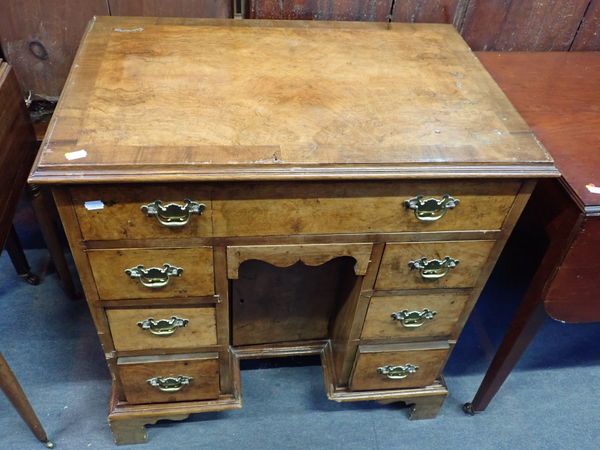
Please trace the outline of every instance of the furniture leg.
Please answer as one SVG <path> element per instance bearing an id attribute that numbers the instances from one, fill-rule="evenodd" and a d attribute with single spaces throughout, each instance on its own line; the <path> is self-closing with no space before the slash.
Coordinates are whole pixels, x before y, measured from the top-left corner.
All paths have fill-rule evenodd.
<path id="1" fill-rule="evenodd" d="M 73 281 L 65 256 L 62 244 L 61 244 L 56 226 L 52 219 L 47 206 L 43 191 L 38 185 L 29 185 L 27 189 L 31 199 L 34 212 L 58 275 L 63 285 L 63 289 L 71 299 L 77 298 Z"/>
<path id="2" fill-rule="evenodd" d="M 417 420 L 432 419 L 436 417 L 445 400 L 446 396 L 430 396 L 428 397 L 423 397 L 416 400 L 409 410 L 409 420 Z"/>
<path id="3" fill-rule="evenodd" d="M 528 294 L 529 301 L 525 300 L 518 310 L 515 317 L 494 358 L 486 373 L 485 377 L 472 402 L 465 403 L 462 408 L 466 413 L 472 415 L 477 412 L 482 412 L 487 407 L 525 351 L 531 341 L 547 317 L 540 292 Z"/>
<path id="4" fill-rule="evenodd" d="M 551 241 L 522 301 L 518 308 L 506 334 L 472 402 L 464 403 L 463 408 L 464 412 L 470 415 L 484 411 L 506 379 L 547 317 L 543 300 L 547 284 L 563 255 L 563 247 L 564 233 L 557 233 L 555 237 L 551 237 Z"/>
<path id="5" fill-rule="evenodd" d="M 48 440 L 46 433 L 38 419 L 18 381 L 1 353 L 0 354 L 0 387 L 19 414 L 31 430 L 38 440 L 45 444 L 49 448 L 53 448 L 54 444 Z"/>
<path id="6" fill-rule="evenodd" d="M 31 285 L 38 285 L 40 281 L 39 277 L 31 272 L 30 268 L 14 226 L 15 225 L 11 225 L 5 244 L 5 248 L 8 253 L 14 267 L 18 275 Z"/>
<path id="7" fill-rule="evenodd" d="M 176 415 L 160 417 L 155 416 L 120 419 L 109 417 L 109 423 L 113 437 L 114 442 L 118 445 L 123 445 L 145 443 L 147 440 L 146 425 L 154 424 L 160 420 L 171 420 L 178 421 L 187 419 L 190 414 L 184 414 L 180 415 Z"/>

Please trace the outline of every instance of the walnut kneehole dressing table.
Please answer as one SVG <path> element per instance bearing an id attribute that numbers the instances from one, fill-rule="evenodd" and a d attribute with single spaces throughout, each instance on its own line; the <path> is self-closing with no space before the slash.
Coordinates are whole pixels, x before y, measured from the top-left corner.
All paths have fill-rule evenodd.
<path id="1" fill-rule="evenodd" d="M 411 404 L 412 419 L 435 417 L 447 394 L 442 375 L 444 364 L 538 177 L 558 176 L 552 161 L 452 26 L 356 23 L 241 21 L 101 17 L 90 23 L 29 181 L 52 188 L 113 379 L 109 421 L 117 444 L 145 441 L 145 425 L 161 419 L 181 420 L 193 413 L 242 407 L 238 359 L 320 353 L 327 397 L 337 401 L 401 401 Z"/>

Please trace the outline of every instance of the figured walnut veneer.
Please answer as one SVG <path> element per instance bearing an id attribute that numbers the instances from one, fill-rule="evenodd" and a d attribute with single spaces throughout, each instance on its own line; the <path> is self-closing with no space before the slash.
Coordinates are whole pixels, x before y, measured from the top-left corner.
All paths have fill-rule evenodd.
<path id="1" fill-rule="evenodd" d="M 117 444 L 145 441 L 144 425 L 162 419 L 181 419 L 192 413 L 240 408 L 239 358 L 321 354 L 327 396 L 334 401 L 403 401 L 410 405 L 412 419 L 434 418 L 448 392 L 441 376 L 445 361 L 538 178 L 558 175 L 550 158 L 452 26 L 407 24 L 204 20 L 100 17 L 91 21 L 29 180 L 51 185 L 114 382 L 109 419 Z M 143 207 L 158 201 L 182 205 L 186 199 L 204 206 L 182 226 L 165 227 Z M 124 272 L 133 266 L 162 267 L 166 263 L 184 270 L 163 287 L 147 288 Z M 426 280 L 408 266 L 415 259 L 456 257 L 460 264 L 439 280 Z M 436 319 L 409 333 L 388 322 L 398 309 L 435 308 Z M 145 316 L 189 318 L 189 324 L 166 337 L 149 336 L 136 326 Z M 176 392 L 163 392 L 147 382 L 155 376 L 189 375 L 195 379 Z M 420 368 L 405 380 L 384 378 L 379 368 L 410 363 Z M 419 214 L 410 206 L 451 197 L 451 209 Z"/>

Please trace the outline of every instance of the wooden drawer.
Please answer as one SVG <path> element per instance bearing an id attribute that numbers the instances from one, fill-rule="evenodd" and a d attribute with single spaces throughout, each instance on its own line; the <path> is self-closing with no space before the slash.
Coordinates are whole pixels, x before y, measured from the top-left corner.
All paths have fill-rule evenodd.
<path id="1" fill-rule="evenodd" d="M 212 247 L 198 247 L 189 249 L 177 248 L 155 249 L 123 249 L 91 250 L 87 252 L 100 299 L 108 300 L 144 298 L 174 298 L 208 296 L 214 294 L 213 255 Z"/>
<path id="2" fill-rule="evenodd" d="M 439 375 L 446 360 L 449 350 L 448 342 L 434 342 L 425 344 L 360 345 L 359 347 L 350 383 L 350 390 L 370 390 L 424 387 L 432 384 Z"/>
<path id="3" fill-rule="evenodd" d="M 152 403 L 186 401 L 218 398 L 220 392 L 219 383 L 219 362 L 217 353 L 191 354 L 155 356 L 125 357 L 119 358 L 117 363 L 119 375 L 126 400 L 130 403 Z"/>
<path id="4" fill-rule="evenodd" d="M 114 345 L 117 351 L 169 349 L 180 348 L 179 349 L 216 345 L 217 341 L 215 308 L 211 306 L 204 307 L 182 308 L 110 309 L 106 311 Z"/>
<path id="5" fill-rule="evenodd" d="M 415 231 L 492 230 L 500 229 L 521 184 L 517 182 L 477 181 L 396 182 L 266 183 L 242 183 L 215 190 L 212 203 L 215 236 L 287 235 L 342 233 L 367 233 Z M 460 201 L 457 206 L 436 221 L 422 221 L 417 219 L 415 211 L 406 207 L 405 202 L 417 196 L 441 198 L 447 193 Z"/>
<path id="6" fill-rule="evenodd" d="M 387 243 L 376 282 L 376 289 L 382 290 L 446 288 L 467 288 L 475 286 L 477 281 L 495 243 L 494 241 L 447 241 L 443 242 L 411 243 Z"/>
<path id="7" fill-rule="evenodd" d="M 207 237 L 212 236 L 212 211 L 210 199 L 210 189 L 204 185 L 184 184 L 155 186 L 148 185 L 80 186 L 70 189 L 72 200 L 84 240 L 107 240 L 130 239 Z M 165 226 L 158 220 L 167 221 L 166 215 L 174 216 L 168 212 L 150 216 L 142 210 L 143 206 L 159 200 L 163 206 L 173 202 L 183 206 L 185 198 L 205 206 L 201 214 L 191 212 L 187 223 L 182 225 L 187 216 L 185 211 L 180 211 L 179 220 L 171 223 L 179 226 Z"/>
<path id="8" fill-rule="evenodd" d="M 453 332 L 460 317 L 464 307 L 470 296 L 469 294 L 447 293 L 439 294 L 371 297 L 369 306 L 361 336 L 362 339 L 405 339 L 429 337 L 434 338 L 449 337 Z"/>

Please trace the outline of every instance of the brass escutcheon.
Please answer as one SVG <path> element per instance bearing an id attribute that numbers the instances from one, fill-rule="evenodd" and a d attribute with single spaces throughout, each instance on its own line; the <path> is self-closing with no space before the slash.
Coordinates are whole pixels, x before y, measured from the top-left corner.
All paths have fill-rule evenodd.
<path id="1" fill-rule="evenodd" d="M 186 327 L 189 322 L 188 319 L 179 318 L 173 315 L 170 319 L 162 319 L 156 320 L 153 318 L 149 318 L 142 321 L 138 322 L 138 326 L 143 330 L 148 330 L 151 334 L 164 337 L 173 335 L 178 328 Z"/>
<path id="2" fill-rule="evenodd" d="M 425 257 L 409 262 L 408 265 L 411 270 L 419 270 L 420 274 L 423 279 L 439 279 L 447 275 L 449 271 L 457 266 L 460 261 L 447 256 L 443 260 L 435 259 L 429 259 Z"/>
<path id="3" fill-rule="evenodd" d="M 163 392 L 176 392 L 181 390 L 186 386 L 190 384 L 193 378 L 188 376 L 182 375 L 177 376 L 161 377 L 156 377 L 148 379 L 147 382 L 150 386 L 155 387 Z"/>
<path id="4" fill-rule="evenodd" d="M 156 200 L 148 204 L 141 206 L 141 211 L 150 216 L 155 216 L 160 224 L 166 227 L 178 227 L 185 226 L 190 220 L 192 214 L 196 214 L 201 215 L 206 207 L 204 204 L 192 201 L 189 199 L 184 199 L 184 204 L 170 203 L 163 205 L 161 200 Z"/>
<path id="5" fill-rule="evenodd" d="M 389 365 L 377 368 L 378 373 L 385 376 L 386 378 L 395 380 L 400 379 L 405 379 L 410 375 L 415 373 L 419 368 L 418 366 L 411 364 L 407 364 L 403 365 L 393 366 Z"/>
<path id="6" fill-rule="evenodd" d="M 143 286 L 154 289 L 166 286 L 169 282 L 171 277 L 179 277 L 183 274 L 183 269 L 172 265 L 168 263 L 165 263 L 162 268 L 154 267 L 146 269 L 142 264 L 125 270 L 125 273 L 133 279 L 138 279 Z"/>
<path id="7" fill-rule="evenodd" d="M 427 222 L 437 221 L 443 217 L 449 209 L 455 208 L 460 202 L 460 200 L 454 198 L 447 194 L 445 194 L 441 200 L 434 198 L 423 199 L 423 196 L 418 196 L 404 201 L 405 208 L 413 210 L 416 218 L 420 221 Z"/>
<path id="8" fill-rule="evenodd" d="M 399 321 L 402 326 L 408 328 L 416 328 L 420 327 L 425 324 L 427 320 L 433 320 L 437 312 L 428 309 L 424 309 L 421 311 L 415 311 L 403 310 L 399 312 L 391 313 L 392 320 Z"/>

